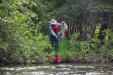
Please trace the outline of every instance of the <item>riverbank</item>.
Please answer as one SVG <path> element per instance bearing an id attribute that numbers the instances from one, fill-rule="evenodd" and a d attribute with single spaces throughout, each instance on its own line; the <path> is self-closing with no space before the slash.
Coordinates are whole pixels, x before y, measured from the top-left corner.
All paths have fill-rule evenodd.
<path id="1" fill-rule="evenodd" d="M 96 60 L 96 61 L 92 59 L 92 60 L 79 59 L 76 59 L 72 60 L 63 60 L 58 64 L 108 64 L 113 63 L 113 61 L 105 62 L 100 61 L 102 60 Z M 18 62 L 10 63 L 0 63 L 0 66 L 20 66 L 18 65 L 23 66 L 27 65 L 25 66 L 30 65 L 44 65 L 51 64 L 56 65 L 54 64 L 59 65 L 57 64 L 56 63 L 56 62 L 52 60 L 50 61 L 52 62 L 48 61 L 42 62 L 38 61 L 29 63 L 16 63 Z"/>

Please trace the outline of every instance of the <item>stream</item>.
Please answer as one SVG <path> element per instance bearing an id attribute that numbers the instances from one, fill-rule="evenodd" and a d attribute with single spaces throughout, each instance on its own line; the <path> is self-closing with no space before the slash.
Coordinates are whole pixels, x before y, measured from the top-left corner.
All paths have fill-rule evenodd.
<path id="1" fill-rule="evenodd" d="M 0 67 L 0 75 L 113 75 L 113 64 L 61 64 L 55 65 L 51 64 L 53 65 L 42 65 L 26 66 L 4 66 Z"/>

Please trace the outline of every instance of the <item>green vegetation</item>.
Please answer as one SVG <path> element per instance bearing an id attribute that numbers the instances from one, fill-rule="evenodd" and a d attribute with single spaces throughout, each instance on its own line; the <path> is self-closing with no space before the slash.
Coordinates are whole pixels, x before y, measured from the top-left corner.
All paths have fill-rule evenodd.
<path id="1" fill-rule="evenodd" d="M 35 64 L 44 63 L 48 62 L 53 63 L 54 59 L 54 48 L 51 47 L 49 40 L 49 27 L 48 29 L 50 19 L 54 18 L 59 21 L 57 22 L 65 21 L 68 25 L 69 29 L 66 37 L 62 39 L 58 39 L 60 40 L 59 45 L 59 52 L 62 57 L 62 61 L 65 62 L 80 62 L 78 61 L 87 62 L 109 62 L 113 61 L 113 10 L 113 1 L 111 0 L 105 1 L 107 0 L 54 0 L 1 0 L 0 3 L 0 60 L 1 64 L 15 64 L 13 63 L 20 64 Z"/>

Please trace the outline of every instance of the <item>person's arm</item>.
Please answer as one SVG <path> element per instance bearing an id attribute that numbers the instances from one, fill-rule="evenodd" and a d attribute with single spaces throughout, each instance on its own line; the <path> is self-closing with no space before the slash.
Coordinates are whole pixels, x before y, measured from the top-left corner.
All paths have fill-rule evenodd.
<path id="1" fill-rule="evenodd" d="M 51 26 L 49 26 L 50 31 L 53 36 L 57 37 L 57 36 L 53 30 Z"/>
<path id="2" fill-rule="evenodd" d="M 61 23 L 57 23 L 57 26 L 61 26 L 62 24 Z"/>

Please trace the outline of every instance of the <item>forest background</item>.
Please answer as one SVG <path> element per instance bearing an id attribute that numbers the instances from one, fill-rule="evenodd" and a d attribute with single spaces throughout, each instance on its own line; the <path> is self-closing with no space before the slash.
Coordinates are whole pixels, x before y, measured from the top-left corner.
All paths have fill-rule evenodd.
<path id="1" fill-rule="evenodd" d="M 69 29 L 67 34 L 65 38 L 61 39 L 58 40 L 60 40 L 59 45 L 59 52 L 62 58 L 62 62 L 70 63 L 71 62 L 75 63 L 76 62 L 93 62 L 95 63 L 100 62 L 104 63 L 105 62 L 112 62 L 113 60 L 113 1 L 111 0 L 0 0 L 0 63 L 1 65 L 6 64 L 31 64 L 48 63 L 53 63 L 54 59 L 54 48 L 51 47 L 49 40 L 49 33 L 50 35 L 49 28 L 49 21 L 54 18 L 55 19 L 59 22 L 64 21 L 67 23 Z"/>

